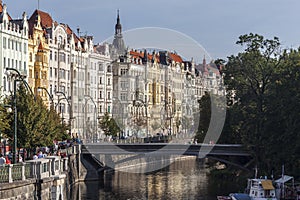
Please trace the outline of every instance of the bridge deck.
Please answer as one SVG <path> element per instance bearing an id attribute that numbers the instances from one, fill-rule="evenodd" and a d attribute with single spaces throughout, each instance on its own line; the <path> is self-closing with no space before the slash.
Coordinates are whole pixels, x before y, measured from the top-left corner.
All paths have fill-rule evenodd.
<path id="1" fill-rule="evenodd" d="M 160 154 L 181 155 L 187 155 L 202 156 L 211 155 L 246 156 L 250 156 L 250 153 L 244 149 L 242 145 L 236 144 L 218 144 L 214 145 L 204 144 L 190 145 L 186 144 L 158 143 L 152 143 L 130 144 L 124 144 L 104 143 L 99 144 L 84 144 L 85 148 L 82 149 L 82 153 L 99 154 L 119 155 L 122 154 L 151 154 L 156 155 Z"/>

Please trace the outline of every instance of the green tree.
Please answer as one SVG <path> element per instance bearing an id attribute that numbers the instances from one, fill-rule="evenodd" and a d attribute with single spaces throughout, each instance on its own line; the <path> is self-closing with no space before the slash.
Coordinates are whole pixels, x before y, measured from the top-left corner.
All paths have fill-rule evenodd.
<path id="1" fill-rule="evenodd" d="M 114 119 L 109 116 L 109 113 L 105 113 L 105 114 L 102 118 L 99 123 L 100 128 L 101 128 L 106 136 L 110 135 L 113 136 L 118 136 L 119 132 L 120 132 L 120 128 Z"/>
<path id="2" fill-rule="evenodd" d="M 199 102 L 200 106 L 200 115 L 198 129 L 196 136 L 196 138 L 198 141 L 199 142 L 203 142 L 205 136 L 208 130 L 210 122 L 211 114 L 211 103 L 210 94 L 207 92 L 206 91 L 204 97 L 203 95 Z"/>
<path id="3" fill-rule="evenodd" d="M 274 92 L 273 90 L 274 84 L 272 80 L 280 70 L 282 61 L 282 56 L 280 50 L 280 43 L 278 38 L 266 39 L 262 36 L 250 33 L 250 34 L 240 36 L 237 43 L 245 47 L 245 50 L 236 56 L 233 55 L 228 57 L 228 61 L 222 71 L 224 75 L 224 81 L 227 88 L 228 101 L 233 103 L 230 107 L 229 115 L 230 119 L 225 122 L 231 123 L 228 130 L 232 131 L 232 134 L 237 134 L 240 136 L 241 140 L 253 153 L 256 163 L 262 171 L 270 170 L 270 159 L 275 156 L 268 157 L 266 152 L 272 152 L 271 148 L 278 149 L 272 143 L 273 132 L 269 128 L 269 124 L 274 122 L 274 118 L 270 116 L 270 109 L 273 104 L 270 95 Z M 237 138 L 236 136 L 232 136 L 232 138 Z"/>
<path id="4" fill-rule="evenodd" d="M 53 109 L 49 110 L 47 108 L 40 98 L 34 99 L 32 95 L 28 94 L 24 87 L 20 86 L 18 90 L 16 95 L 17 119 L 17 147 L 33 148 L 39 146 L 49 146 L 53 144 L 53 140 L 63 140 L 69 138 L 69 136 L 66 132 L 67 128 L 63 123 L 62 125 L 59 116 Z M 6 133 L 13 139 L 13 127 L 14 123 L 13 114 L 8 114 L 7 117 L 11 123 L 11 126 L 9 130 L 7 128 Z M 10 97 L 10 102 L 12 102 L 12 97 Z"/>

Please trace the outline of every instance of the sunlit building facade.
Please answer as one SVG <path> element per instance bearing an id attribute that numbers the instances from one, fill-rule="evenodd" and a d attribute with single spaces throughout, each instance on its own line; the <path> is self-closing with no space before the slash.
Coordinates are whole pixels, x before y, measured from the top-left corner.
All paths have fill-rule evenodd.
<path id="1" fill-rule="evenodd" d="M 6 95 L 10 95 L 13 88 L 14 79 L 17 78 L 16 73 L 11 70 L 7 71 L 6 68 L 12 68 L 18 70 L 23 78 L 27 81 L 28 71 L 28 24 L 26 12 L 22 14 L 22 19 L 13 20 L 7 11 L 7 7 L 4 3 L 3 6 L 1 0 L 0 7 L 0 43 L 0 49 L 1 47 L 0 56 L 0 63 L 1 61 L 0 69 L 0 80 L 1 94 Z"/>

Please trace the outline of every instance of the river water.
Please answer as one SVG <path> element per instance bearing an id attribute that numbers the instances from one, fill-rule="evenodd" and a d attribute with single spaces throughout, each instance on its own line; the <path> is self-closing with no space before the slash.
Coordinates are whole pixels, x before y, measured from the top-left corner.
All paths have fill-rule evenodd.
<path id="1" fill-rule="evenodd" d="M 144 174 L 136 173 L 130 173 L 118 171 L 110 173 L 106 173 L 103 180 L 81 183 L 74 186 L 69 197 L 70 200 L 142 200 L 151 199 L 160 200 L 158 199 L 169 200 L 184 199 L 191 200 L 195 199 L 212 200 L 216 200 L 216 194 L 212 194 L 212 190 L 208 188 L 208 177 L 207 172 L 208 172 L 203 163 L 192 158 L 185 160 L 177 161 L 160 170 Z"/>

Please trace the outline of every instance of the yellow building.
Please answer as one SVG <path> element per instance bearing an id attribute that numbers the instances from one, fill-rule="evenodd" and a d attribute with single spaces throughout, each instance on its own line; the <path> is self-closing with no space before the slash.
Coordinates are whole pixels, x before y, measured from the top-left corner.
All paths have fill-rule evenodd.
<path id="1" fill-rule="evenodd" d="M 49 63 L 49 54 L 50 50 L 49 49 L 48 40 L 46 37 L 45 32 L 42 26 L 40 11 L 36 10 L 30 18 L 29 21 L 29 31 L 28 48 L 29 54 L 28 65 L 29 71 L 28 82 L 30 86 L 36 95 L 40 95 L 47 105 L 50 105 L 51 100 L 45 89 L 48 89 L 49 85 L 48 75 Z M 46 88 L 40 90 L 38 88 Z"/>

